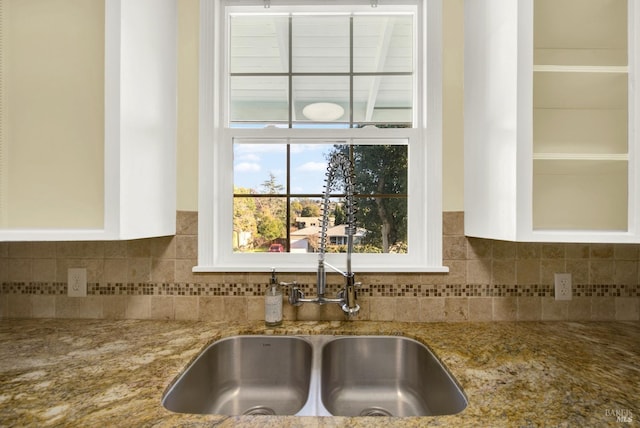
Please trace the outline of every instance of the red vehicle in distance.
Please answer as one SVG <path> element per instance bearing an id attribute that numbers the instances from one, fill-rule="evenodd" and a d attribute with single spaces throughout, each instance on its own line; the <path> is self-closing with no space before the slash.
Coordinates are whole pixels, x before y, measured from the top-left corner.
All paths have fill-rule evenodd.
<path id="1" fill-rule="evenodd" d="M 284 246 L 281 244 L 271 244 L 269 248 L 268 252 L 277 252 L 281 253 L 284 252 Z"/>

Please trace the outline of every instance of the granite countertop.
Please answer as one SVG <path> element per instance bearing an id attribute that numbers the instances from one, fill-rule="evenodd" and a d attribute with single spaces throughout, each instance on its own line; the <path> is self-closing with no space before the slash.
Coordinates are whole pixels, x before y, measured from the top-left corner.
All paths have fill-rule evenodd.
<path id="1" fill-rule="evenodd" d="M 640 417 L 640 322 L 433 323 L 329 322 L 286 322 L 281 328 L 267 329 L 260 323 L 233 324 L 212 322 L 71 320 L 5 320 L 0 320 L 0 426 L 133 426 L 138 427 L 213 426 L 292 426 L 299 427 L 364 426 L 368 427 L 409 426 L 636 426 Z M 170 413 L 159 404 L 164 391 L 205 346 L 219 338 L 239 334 L 400 334 L 427 344 L 442 360 L 462 386 L 470 403 L 463 412 L 453 416 L 396 418 L 378 417 L 316 417 L 189 415 Z"/>

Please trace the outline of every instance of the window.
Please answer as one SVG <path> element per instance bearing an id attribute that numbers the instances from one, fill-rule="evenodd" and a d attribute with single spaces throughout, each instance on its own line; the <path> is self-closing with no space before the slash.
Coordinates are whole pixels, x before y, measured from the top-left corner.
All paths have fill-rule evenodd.
<path id="1" fill-rule="evenodd" d="M 353 261 L 354 271 L 446 271 L 441 262 L 441 210 L 440 1 L 336 2 L 329 5 L 309 1 L 237 2 L 201 0 L 199 261 L 195 271 L 248 271 L 275 268 L 281 271 L 315 271 L 318 233 L 328 156 L 341 151 L 353 161 L 358 212 Z M 344 191 L 338 186 L 331 189 L 328 238 L 328 252 L 344 252 Z M 327 254 L 327 261 L 338 266 L 345 262 L 339 254 Z"/>

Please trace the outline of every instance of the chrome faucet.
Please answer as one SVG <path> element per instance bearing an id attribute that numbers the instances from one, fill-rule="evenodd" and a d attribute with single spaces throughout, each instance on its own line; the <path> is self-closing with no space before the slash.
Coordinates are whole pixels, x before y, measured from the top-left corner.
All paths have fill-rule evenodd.
<path id="1" fill-rule="evenodd" d="M 317 296 L 313 298 L 305 298 L 304 294 L 295 283 L 285 284 L 289 286 L 289 303 L 295 306 L 299 306 L 305 303 L 325 304 L 330 303 L 337 303 L 345 313 L 350 316 L 356 314 L 360 308 L 357 302 L 356 288 L 360 283 L 355 282 L 355 277 L 351 265 L 351 257 L 353 250 L 353 237 L 356 233 L 355 218 L 356 210 L 354 200 L 353 164 L 348 157 L 341 153 L 335 153 L 330 159 L 326 175 L 319 252 L 317 275 Z M 339 171 L 342 175 L 345 187 L 347 219 L 347 224 L 345 231 L 347 238 L 347 252 L 346 271 L 344 272 L 325 261 L 328 222 L 329 218 L 329 199 L 331 191 L 336 185 L 336 178 Z M 325 298 L 326 284 L 326 266 L 339 273 L 345 278 L 345 287 L 338 292 L 336 298 Z"/>

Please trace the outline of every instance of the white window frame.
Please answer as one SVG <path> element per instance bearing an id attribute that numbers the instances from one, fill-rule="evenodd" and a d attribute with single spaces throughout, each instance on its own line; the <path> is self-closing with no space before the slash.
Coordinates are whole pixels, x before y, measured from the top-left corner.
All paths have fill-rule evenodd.
<path id="1" fill-rule="evenodd" d="M 448 272 L 448 268 L 442 265 L 442 10 L 442 0 L 415 0 L 418 7 L 417 29 L 419 36 L 415 56 L 416 74 L 422 77 L 415 86 L 416 106 L 414 113 L 414 128 L 396 129 L 247 129 L 227 129 L 226 89 L 226 62 L 224 58 L 226 25 L 225 0 L 200 0 L 199 155 L 199 214 L 198 265 L 193 268 L 193 272 L 256 272 L 269 271 L 273 267 L 282 272 L 311 272 L 316 270 L 318 255 L 314 253 L 303 254 L 283 253 L 238 253 L 233 251 L 232 238 L 233 210 L 233 137 L 254 138 L 285 138 L 371 139 L 403 137 L 409 139 L 408 238 L 409 254 L 353 254 L 352 263 L 354 272 Z M 379 10 L 405 5 L 410 1 L 387 0 L 374 3 Z M 338 267 L 345 265 L 345 254 L 326 254 L 327 262 Z M 278 0 L 278 6 L 273 1 L 270 8 L 295 5 L 297 0 Z M 352 0 L 343 3 L 372 7 L 372 1 Z M 263 1 L 251 0 L 246 2 L 234 1 L 233 5 L 263 5 Z M 427 31 L 422 31 L 426 23 Z"/>

